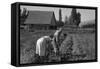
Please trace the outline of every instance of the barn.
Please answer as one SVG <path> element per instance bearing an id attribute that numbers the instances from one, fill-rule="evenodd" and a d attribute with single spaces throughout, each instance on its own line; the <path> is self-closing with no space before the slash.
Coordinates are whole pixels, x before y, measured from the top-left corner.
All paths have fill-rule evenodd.
<path id="1" fill-rule="evenodd" d="M 56 29 L 57 28 L 56 21 L 55 17 L 54 12 L 50 11 L 29 11 L 28 15 L 23 24 L 23 25 L 28 27 L 28 29 L 32 29 L 45 30 Z M 22 20 L 23 20 L 23 19 L 22 18 Z"/>

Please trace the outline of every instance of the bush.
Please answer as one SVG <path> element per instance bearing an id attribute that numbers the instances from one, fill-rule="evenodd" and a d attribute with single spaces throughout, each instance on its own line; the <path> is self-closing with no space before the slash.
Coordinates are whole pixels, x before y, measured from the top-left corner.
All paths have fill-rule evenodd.
<path id="1" fill-rule="evenodd" d="M 62 43 L 59 49 L 61 58 L 61 61 L 65 60 L 63 61 L 68 61 L 68 60 L 71 56 L 72 55 L 72 51 L 73 41 L 71 36 L 67 36 L 66 38 Z"/>

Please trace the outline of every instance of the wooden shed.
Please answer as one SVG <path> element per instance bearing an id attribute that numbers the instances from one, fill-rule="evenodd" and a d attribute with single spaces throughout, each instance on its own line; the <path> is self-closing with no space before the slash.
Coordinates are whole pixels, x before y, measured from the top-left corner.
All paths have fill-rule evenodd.
<path id="1" fill-rule="evenodd" d="M 50 11 L 29 11 L 29 13 L 23 24 L 25 24 L 23 25 L 28 27 L 28 29 L 34 29 L 43 30 L 56 29 L 57 27 L 56 21 L 55 17 L 54 12 Z"/>

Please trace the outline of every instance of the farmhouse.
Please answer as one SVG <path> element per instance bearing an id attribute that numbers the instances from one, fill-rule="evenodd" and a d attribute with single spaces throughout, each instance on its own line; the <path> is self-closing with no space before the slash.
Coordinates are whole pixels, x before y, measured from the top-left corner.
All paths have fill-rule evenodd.
<path id="1" fill-rule="evenodd" d="M 29 11 L 28 15 L 23 24 L 23 25 L 28 27 L 28 29 L 35 29 L 42 30 L 55 29 L 57 28 L 56 24 L 56 21 L 55 17 L 54 12 L 50 11 Z M 23 19 L 22 18 L 22 20 L 23 20 Z"/>

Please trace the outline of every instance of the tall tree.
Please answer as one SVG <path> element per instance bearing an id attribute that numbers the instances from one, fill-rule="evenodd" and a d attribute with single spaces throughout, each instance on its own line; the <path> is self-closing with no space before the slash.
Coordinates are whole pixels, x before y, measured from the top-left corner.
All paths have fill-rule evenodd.
<path id="1" fill-rule="evenodd" d="M 78 26 L 81 21 L 81 15 L 78 11 L 78 14 L 76 8 L 73 8 L 71 12 L 71 15 L 69 19 L 69 23 L 72 25 L 77 25 Z"/>
<path id="2" fill-rule="evenodd" d="M 68 24 L 68 18 L 69 17 L 65 16 L 65 24 Z"/>
<path id="3" fill-rule="evenodd" d="M 64 25 L 64 22 L 62 20 L 62 11 L 63 10 L 59 9 L 59 21 L 57 21 L 57 26 L 60 27 Z"/>
<path id="4" fill-rule="evenodd" d="M 77 22 L 76 24 L 78 27 L 81 21 L 81 15 L 78 11 L 77 16 Z"/>
<path id="5" fill-rule="evenodd" d="M 71 14 L 71 19 L 70 23 L 73 24 L 75 24 L 76 20 L 76 14 L 77 16 L 76 8 L 73 8 Z"/>
<path id="6" fill-rule="evenodd" d="M 59 11 L 59 22 L 62 22 L 62 12 L 60 8 Z"/>
<path id="7" fill-rule="evenodd" d="M 21 24 L 23 24 L 29 13 L 29 11 L 25 8 L 24 8 L 20 10 L 20 14 L 21 12 L 20 16 L 21 20 Z"/>

